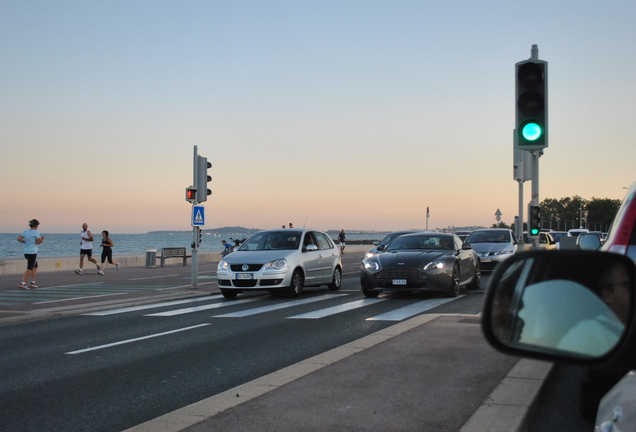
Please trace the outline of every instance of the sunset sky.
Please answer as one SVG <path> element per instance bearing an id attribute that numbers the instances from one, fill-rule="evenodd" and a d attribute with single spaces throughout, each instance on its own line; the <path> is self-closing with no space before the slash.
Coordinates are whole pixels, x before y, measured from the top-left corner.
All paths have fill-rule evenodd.
<path id="1" fill-rule="evenodd" d="M 540 199 L 575 196 L 620 199 L 636 179 L 634 117 L 636 57 L 634 53 L 636 4 L 633 0 L 605 2 L 582 0 L 520 2 L 452 0 L 446 1 L 205 1 L 115 0 L 107 1 L 0 1 L 0 216 L 0 232 L 22 232 L 31 218 L 40 219 L 42 233 L 78 232 L 85 221 L 92 229 L 123 233 L 190 229 L 191 206 L 185 200 L 185 188 L 192 183 L 193 146 L 212 163 L 212 194 L 206 203 L 206 227 L 241 226 L 272 229 L 288 223 L 320 229 L 394 230 L 426 227 L 426 208 L 430 207 L 429 227 L 491 225 L 499 208 L 506 223 L 511 223 L 518 210 L 518 184 L 513 180 L 514 64 L 529 57 L 532 44 L 539 45 L 539 58 L 549 62 L 549 146 L 540 160 Z M 525 201 L 530 200 L 530 183 L 525 184 Z"/>

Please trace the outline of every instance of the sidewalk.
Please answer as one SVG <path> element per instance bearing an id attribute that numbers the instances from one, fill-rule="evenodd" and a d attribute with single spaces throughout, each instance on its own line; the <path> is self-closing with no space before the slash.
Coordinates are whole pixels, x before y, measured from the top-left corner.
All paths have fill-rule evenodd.
<path id="1" fill-rule="evenodd" d="M 129 429 L 124 432 L 159 432 L 260 431 L 389 431 L 509 432 L 522 430 L 531 408 L 551 368 L 549 363 L 515 358 L 499 353 L 489 346 L 482 336 L 477 315 L 434 315 L 419 316 L 330 351 L 314 357 Z"/>

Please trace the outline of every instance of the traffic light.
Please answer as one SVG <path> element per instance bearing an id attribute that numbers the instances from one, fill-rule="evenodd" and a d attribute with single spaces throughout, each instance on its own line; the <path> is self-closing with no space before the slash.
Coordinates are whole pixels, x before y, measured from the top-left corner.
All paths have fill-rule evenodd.
<path id="1" fill-rule="evenodd" d="M 539 150 L 548 146 L 548 108 L 547 85 L 547 62 L 533 58 L 520 62 L 515 65 L 516 75 L 516 117 L 517 147 L 523 150 Z"/>
<path id="2" fill-rule="evenodd" d="M 197 188 L 193 186 L 190 186 L 186 188 L 186 201 L 190 202 L 191 203 L 196 203 L 197 201 Z"/>
<path id="3" fill-rule="evenodd" d="M 540 206 L 534 206 L 530 205 L 529 208 L 529 214 L 528 231 L 530 236 L 538 236 L 540 232 L 541 219 L 540 214 Z"/>
<path id="4" fill-rule="evenodd" d="M 208 187 L 207 183 L 211 181 L 212 177 L 207 174 L 207 170 L 212 167 L 212 163 L 208 162 L 206 157 L 197 156 L 196 181 L 197 196 L 197 200 L 199 203 L 207 201 L 207 196 L 212 194 L 211 190 Z"/>

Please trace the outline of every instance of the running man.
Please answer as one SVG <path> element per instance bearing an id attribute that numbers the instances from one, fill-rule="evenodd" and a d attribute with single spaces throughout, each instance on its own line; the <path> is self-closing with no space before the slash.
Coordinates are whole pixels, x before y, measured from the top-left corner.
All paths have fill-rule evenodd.
<path id="1" fill-rule="evenodd" d="M 93 248 L 92 243 L 94 240 L 93 236 L 90 230 L 88 230 L 88 224 L 84 222 L 82 226 L 82 230 L 80 233 L 81 240 L 80 241 L 81 248 L 80 253 L 80 262 L 79 269 L 75 271 L 79 275 L 83 274 L 84 255 L 85 257 L 86 255 L 88 260 L 96 265 L 99 274 L 104 274 L 101 270 L 100 266 L 96 260 L 92 256 L 92 250 Z"/>

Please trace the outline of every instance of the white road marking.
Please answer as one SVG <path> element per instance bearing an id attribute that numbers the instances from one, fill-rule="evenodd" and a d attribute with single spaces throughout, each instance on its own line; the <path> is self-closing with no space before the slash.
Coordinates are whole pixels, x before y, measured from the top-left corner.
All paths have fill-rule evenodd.
<path id="1" fill-rule="evenodd" d="M 131 281 L 140 280 L 153 279 L 162 278 L 166 278 L 170 277 L 179 276 L 178 274 L 174 274 L 172 275 L 167 275 L 155 276 L 149 277 L 135 278 L 127 279 Z"/>
<path id="2" fill-rule="evenodd" d="M 170 306 L 184 304 L 197 302 L 214 300 L 222 297 L 222 295 L 217 295 L 213 296 L 201 297 L 198 298 L 181 300 L 137 306 L 128 307 L 116 309 L 101 311 L 94 312 L 83 314 L 89 316 L 103 316 L 136 311 L 167 306 Z"/>
<path id="3" fill-rule="evenodd" d="M 143 315 L 146 316 L 151 316 L 156 317 L 160 316 L 164 317 L 169 316 L 173 316 L 213 309 L 231 306 L 235 306 L 262 300 L 262 298 L 254 298 L 252 299 L 247 299 L 234 301 L 230 301 L 222 303 L 217 303 L 213 304 L 181 309 L 174 310 L 151 314 Z"/>
<path id="4" fill-rule="evenodd" d="M 111 347 L 130 343 L 148 339 L 162 336 L 172 334 L 206 326 L 211 325 L 210 323 L 207 323 L 188 327 L 155 334 L 127 340 L 121 341 L 99 346 L 69 352 L 65 353 L 70 355 L 79 354 Z"/>
<path id="5" fill-rule="evenodd" d="M 386 299 L 363 299 L 344 304 L 306 313 L 288 317 L 288 319 L 317 319 L 347 311 L 355 309 L 388 300 Z"/>
<path id="6" fill-rule="evenodd" d="M 74 300 L 81 299 L 90 299 L 102 297 L 107 297 L 119 295 L 124 295 L 129 293 L 127 292 L 120 292 L 122 293 L 106 294 L 102 295 L 86 296 L 75 297 L 58 300 L 53 300 L 38 302 L 32 303 L 35 304 L 45 304 L 57 302 L 61 302 Z"/>
<path id="7" fill-rule="evenodd" d="M 436 299 L 431 299 L 419 302 L 372 317 L 366 319 L 366 320 L 389 321 L 401 321 L 410 317 L 448 302 L 458 299 L 465 296 L 459 296 L 454 298 Z"/>
<path id="8" fill-rule="evenodd" d="M 346 294 L 328 294 L 323 296 L 305 299 L 298 300 L 261 307 L 227 314 L 212 316 L 216 318 L 237 317 L 244 317 L 291 307 L 335 298 L 348 295 Z"/>

